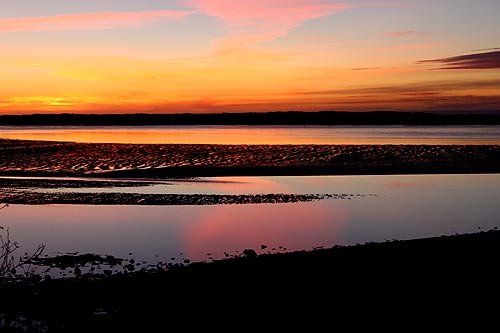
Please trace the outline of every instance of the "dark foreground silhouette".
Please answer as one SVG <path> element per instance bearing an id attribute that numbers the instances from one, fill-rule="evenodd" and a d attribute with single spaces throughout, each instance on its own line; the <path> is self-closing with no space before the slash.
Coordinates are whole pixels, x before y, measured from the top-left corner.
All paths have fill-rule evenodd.
<path id="1" fill-rule="evenodd" d="M 323 111 L 315 112 L 288 111 L 284 112 L 261 112 L 227 113 L 195 114 L 188 113 L 166 114 L 68 114 L 0 115 L 0 125 L 60 126 L 75 125 L 91 126 L 148 125 L 495 125 L 500 124 L 500 110 L 478 110 L 473 112 L 462 112 L 458 111 L 437 113 L 419 112 L 400 112 L 388 111 L 354 112 Z"/>
<path id="2" fill-rule="evenodd" d="M 183 331 L 198 327 L 206 331 L 216 329 L 236 331 L 251 329 L 291 329 L 301 325 L 308 331 L 347 322 L 345 315 L 355 316 L 361 321 L 367 320 L 365 314 L 376 314 L 392 322 L 398 314 L 410 315 L 419 320 L 428 320 L 431 314 L 441 316 L 443 311 L 476 309 L 492 301 L 496 304 L 499 289 L 500 231 L 492 230 L 487 232 L 403 241 L 391 241 L 353 246 L 265 255 L 257 255 L 253 249 L 246 249 L 241 257 L 207 263 L 195 263 L 161 272 L 100 277 L 51 280 L 34 283 L 4 283 L 0 285 L 0 323 L 29 322 L 28 331 L 71 332 L 114 332 L 129 331 L 144 332 Z"/>

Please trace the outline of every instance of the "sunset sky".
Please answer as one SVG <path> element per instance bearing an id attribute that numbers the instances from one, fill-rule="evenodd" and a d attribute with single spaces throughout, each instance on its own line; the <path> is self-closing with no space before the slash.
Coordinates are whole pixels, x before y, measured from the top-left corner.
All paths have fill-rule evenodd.
<path id="1" fill-rule="evenodd" d="M 484 110 L 500 109 L 500 0 L 411 0 L 393 1 L 359 0 L 30 0 L 0 0 L 0 114 L 64 112 L 101 113 L 146 112 L 164 113 L 181 112 L 226 112 L 304 110 Z"/>

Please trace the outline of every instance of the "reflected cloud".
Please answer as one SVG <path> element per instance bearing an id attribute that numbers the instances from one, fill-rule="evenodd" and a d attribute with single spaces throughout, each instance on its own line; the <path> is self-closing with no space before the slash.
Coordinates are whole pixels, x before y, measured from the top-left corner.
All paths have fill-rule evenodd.
<path id="1" fill-rule="evenodd" d="M 421 184 L 411 182 L 393 181 L 395 182 L 390 182 L 385 185 L 391 188 L 412 188 L 423 185 L 420 183 Z"/>
<path id="2" fill-rule="evenodd" d="M 283 204 L 281 205 L 253 205 L 245 207 L 240 207 L 236 210 L 232 207 L 212 210 L 195 222 L 183 229 L 183 238 L 185 245 L 185 251 L 189 258 L 207 259 L 204 255 L 207 249 L 211 249 L 213 257 L 223 257 L 224 252 L 234 254 L 247 248 L 259 250 L 262 243 L 270 248 L 283 246 L 289 250 L 304 249 L 310 249 L 315 246 L 328 245 L 342 241 L 339 234 L 348 220 L 348 214 L 346 210 L 339 209 L 332 213 L 331 209 L 324 205 L 296 204 Z"/>

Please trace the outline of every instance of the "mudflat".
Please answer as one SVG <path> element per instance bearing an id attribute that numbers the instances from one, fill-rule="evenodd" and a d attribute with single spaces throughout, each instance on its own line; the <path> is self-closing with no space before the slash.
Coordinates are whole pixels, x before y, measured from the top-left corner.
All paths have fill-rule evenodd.
<path id="1" fill-rule="evenodd" d="M 11 140 L 0 140 L 0 176 L 66 176 L 120 178 L 152 178 L 256 175 L 336 175 L 359 174 L 419 174 L 442 173 L 494 173 L 500 171 L 500 145 L 220 145 L 198 144 L 104 144 Z"/>

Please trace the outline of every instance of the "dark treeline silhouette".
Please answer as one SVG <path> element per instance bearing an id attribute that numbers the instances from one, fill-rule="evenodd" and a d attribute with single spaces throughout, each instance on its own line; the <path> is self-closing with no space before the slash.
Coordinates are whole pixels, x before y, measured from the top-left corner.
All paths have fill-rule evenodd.
<path id="1" fill-rule="evenodd" d="M 500 113 L 491 111 L 478 111 L 474 114 L 406 112 L 381 111 L 363 112 L 349 112 L 327 111 L 312 112 L 292 111 L 287 112 L 243 113 L 222 113 L 200 114 L 185 113 L 173 114 L 147 114 L 143 113 L 125 114 L 74 114 L 68 113 L 56 114 L 4 115 L 0 115 L 0 125 L 31 126 L 67 126 L 72 125 L 95 126 L 179 125 L 500 125 Z"/>

